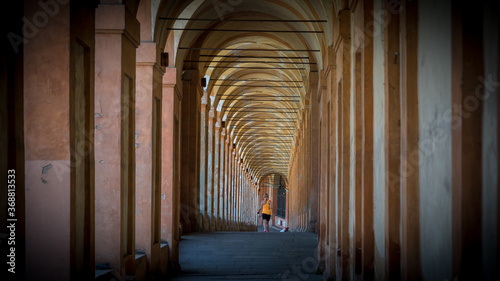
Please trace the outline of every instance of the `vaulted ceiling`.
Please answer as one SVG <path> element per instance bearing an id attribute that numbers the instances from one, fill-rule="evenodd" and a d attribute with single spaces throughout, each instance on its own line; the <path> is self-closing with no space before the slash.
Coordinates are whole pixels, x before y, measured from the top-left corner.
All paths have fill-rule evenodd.
<path id="1" fill-rule="evenodd" d="M 208 105 L 217 111 L 238 152 L 251 175 L 258 180 L 267 174 L 279 174 L 287 177 L 291 155 L 295 146 L 304 110 L 308 105 L 308 90 L 310 73 L 323 69 L 322 60 L 326 46 L 331 45 L 331 8 L 323 4 L 330 1 L 274 0 L 235 0 L 229 1 L 196 0 L 192 1 L 170 1 L 169 7 L 163 9 L 158 18 L 162 32 L 157 32 L 158 36 L 167 36 L 173 32 L 175 43 L 175 66 L 179 68 L 197 68 L 202 76 L 207 78 L 206 91 L 208 95 Z"/>

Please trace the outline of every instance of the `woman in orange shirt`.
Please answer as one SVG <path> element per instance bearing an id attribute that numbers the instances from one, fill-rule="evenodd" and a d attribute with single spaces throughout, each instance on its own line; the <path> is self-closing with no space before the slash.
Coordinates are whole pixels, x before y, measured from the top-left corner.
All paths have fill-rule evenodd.
<path id="1" fill-rule="evenodd" d="M 270 199 L 269 201 L 269 197 L 267 193 L 264 195 L 264 199 L 261 203 L 257 213 L 258 215 L 262 207 L 262 216 L 263 220 L 264 232 L 269 232 L 269 222 L 271 215 L 271 209 L 272 203 Z"/>

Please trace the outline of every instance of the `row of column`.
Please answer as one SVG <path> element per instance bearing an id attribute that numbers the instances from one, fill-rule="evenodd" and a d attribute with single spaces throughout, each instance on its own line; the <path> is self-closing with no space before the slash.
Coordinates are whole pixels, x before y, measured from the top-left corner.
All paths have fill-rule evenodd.
<path id="1" fill-rule="evenodd" d="M 499 139 L 495 130 L 497 103 L 492 94 L 498 90 L 491 86 L 494 82 L 484 80 L 483 76 L 498 77 L 498 71 L 492 70 L 498 62 L 498 45 L 490 40 L 498 37 L 498 30 L 487 36 L 494 24 L 488 12 L 494 5 L 479 5 L 472 8 L 457 4 L 435 7 L 428 1 L 403 1 L 399 2 L 379 0 L 360 2 L 336 14 L 334 42 L 325 55 L 318 88 L 308 91 L 311 103 L 310 120 L 302 123 L 311 127 L 309 153 L 303 149 L 300 133 L 293 154 L 289 177 L 290 201 L 289 226 L 299 231 L 304 229 L 303 207 L 308 200 L 309 215 L 304 224 L 319 234 L 318 263 L 326 278 L 349 280 L 358 277 L 364 280 L 460 280 L 485 279 L 498 275 L 498 222 L 496 218 L 498 207 L 496 185 L 498 160 L 485 146 L 494 148 Z M 310 167 L 308 199 L 302 195 L 303 182 L 301 169 L 303 165 Z M 448 21 L 439 22 L 437 14 L 448 15 Z M 304 164 L 302 155 L 310 159 L 312 163 Z M 490 24 L 476 20 L 485 17 Z M 435 70 L 443 65 L 446 70 Z M 436 40 L 444 41 L 434 46 Z"/>
<path id="2" fill-rule="evenodd" d="M 212 107 L 208 109 L 208 102 L 207 93 L 204 93 L 201 104 L 201 131 L 200 184 L 200 212 L 203 218 L 202 229 L 206 231 L 246 231 L 255 230 L 255 215 L 257 208 L 257 189 L 247 172 L 244 164 L 232 141 L 231 136 L 227 134 L 227 129 L 223 127 L 222 119 L 219 113 Z"/>
<path id="3" fill-rule="evenodd" d="M 299 124 L 298 132 L 295 145 L 292 152 L 287 186 L 288 190 L 286 211 L 287 217 L 287 224 L 290 230 L 304 232 L 304 231 L 315 232 L 319 232 L 319 203 L 320 198 L 324 197 L 320 192 L 319 185 L 320 183 L 317 170 L 321 168 L 318 155 L 320 154 L 320 144 L 318 135 L 319 131 L 318 124 L 320 123 L 312 122 L 320 113 L 317 100 L 315 96 L 318 86 L 318 78 L 317 73 L 311 71 L 305 103 L 305 106 Z"/>
<path id="4" fill-rule="evenodd" d="M 24 95 L 24 113 L 26 159 L 26 279 L 86 280 L 95 278 L 96 267 L 113 273 L 121 279 L 133 276 L 139 281 L 149 274 L 157 276 L 166 274 L 169 263 L 178 264 L 179 181 L 174 170 L 178 162 L 179 108 L 181 97 L 176 87 L 175 75 L 164 75 L 166 69 L 158 64 L 161 51 L 157 43 L 144 40 L 140 35 L 140 26 L 134 12 L 123 4 L 101 4 L 96 7 L 91 3 L 82 4 L 73 1 L 56 5 L 59 11 L 25 48 Z M 27 1 L 25 16 L 31 19 L 37 13 L 35 1 Z"/>
<path id="5" fill-rule="evenodd" d="M 306 121 L 303 121 L 296 140 L 296 145 L 292 154 L 291 166 L 288 181 L 288 187 L 287 202 L 289 202 L 286 207 L 287 225 L 290 229 L 290 230 L 302 232 L 308 231 L 310 224 L 309 222 L 311 217 L 310 198 L 310 192 L 308 180 L 309 167 L 308 162 L 308 141 L 303 131 L 307 130 Z"/>

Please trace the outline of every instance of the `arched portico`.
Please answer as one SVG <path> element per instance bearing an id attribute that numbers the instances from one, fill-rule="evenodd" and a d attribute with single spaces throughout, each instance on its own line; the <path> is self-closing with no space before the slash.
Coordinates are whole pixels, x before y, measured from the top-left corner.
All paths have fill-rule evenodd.
<path id="1" fill-rule="evenodd" d="M 498 122 L 499 38 L 498 5 L 484 1 L 465 6 L 456 1 L 434 1 L 226 0 L 155 0 L 99 1 L 27 0 L 6 5 L 2 24 L 1 123 L 0 145 L 3 156 L 0 169 L 16 171 L 16 189 L 5 188 L 16 195 L 16 222 L 2 210 L 0 218 L 3 233 L 9 233 L 8 223 L 16 223 L 16 260 L 23 279 L 115 279 L 159 277 L 180 270 L 179 247 L 182 235 L 206 231 L 255 231 L 259 222 L 255 214 L 263 193 L 269 193 L 273 201 L 278 199 L 278 186 L 286 185 L 281 217 L 273 213 L 272 226 L 317 233 L 318 245 L 315 260 L 324 277 L 342 280 L 466 280 L 494 279 L 498 275 L 499 261 Z M 1 199 L 5 211 L 11 199 Z"/>

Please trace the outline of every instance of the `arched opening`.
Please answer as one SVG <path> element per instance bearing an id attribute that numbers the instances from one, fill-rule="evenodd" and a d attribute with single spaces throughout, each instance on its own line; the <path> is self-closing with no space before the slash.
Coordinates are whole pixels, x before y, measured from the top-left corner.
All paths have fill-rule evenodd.
<path id="1" fill-rule="evenodd" d="M 498 5 L 493 1 L 462 5 L 459 1 L 231 0 L 113 0 L 99 1 L 25 0 L 5 7 L 2 28 L 5 47 L 1 49 L 0 140 L 3 157 L 0 166 L 8 174 L 7 196 L 0 196 L 0 225 L 12 245 L 3 242 L 3 263 L 22 272 L 15 277 L 30 279 L 156 279 L 183 268 L 198 270 L 196 261 L 178 258 L 190 237 L 212 237 L 212 248 L 230 247 L 234 252 L 204 253 L 195 247 L 192 259 L 204 254 L 209 267 L 222 260 L 209 275 L 217 275 L 221 268 L 235 274 L 263 275 L 269 269 L 276 276 L 304 279 L 303 274 L 320 279 L 407 280 L 493 279 L 498 275 L 499 261 L 498 122 Z M 263 220 L 255 214 L 265 192 L 271 197 L 271 231 L 288 227 L 292 233 L 267 236 L 269 244 L 261 243 L 259 228 Z M 280 250 L 268 269 L 259 264 L 270 247 Z M 253 254 L 257 266 L 248 266 L 237 250 Z M 302 252 L 287 246 L 303 238 L 308 241 Z M 286 258 L 301 256 L 297 267 Z M 232 241 L 220 239 L 224 234 L 237 238 Z M 241 241 L 256 241 L 242 247 Z"/>

